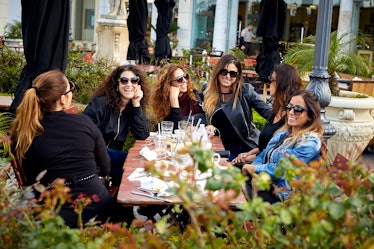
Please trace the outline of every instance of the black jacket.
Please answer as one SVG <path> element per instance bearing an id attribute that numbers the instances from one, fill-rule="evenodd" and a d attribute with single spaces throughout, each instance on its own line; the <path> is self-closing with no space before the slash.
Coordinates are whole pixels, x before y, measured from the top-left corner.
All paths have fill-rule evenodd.
<path id="1" fill-rule="evenodd" d="M 266 119 L 270 118 L 272 114 L 272 107 L 264 102 L 262 98 L 255 92 L 253 86 L 249 84 L 244 83 L 240 92 L 238 101 L 237 105 L 235 109 L 232 108 L 233 103 L 233 99 L 228 103 L 224 105 L 218 104 L 212 114 L 208 122 L 210 124 L 213 117 L 218 110 L 221 108 L 229 120 L 236 133 L 245 144 L 249 146 L 249 148 L 254 148 L 258 146 L 258 140 L 260 132 L 255 126 L 253 122 L 253 117 L 251 108 L 254 108 L 260 115 Z M 207 85 L 203 85 L 202 91 L 204 91 Z"/>
<path id="2" fill-rule="evenodd" d="M 84 114 L 86 115 L 94 122 L 101 132 L 104 138 L 106 146 L 111 149 L 117 150 L 121 150 L 127 137 L 130 128 L 135 138 L 139 140 L 145 140 L 149 135 L 149 124 L 146 116 L 140 107 L 132 107 L 131 101 L 122 112 L 118 113 L 108 107 L 104 96 L 99 96 L 91 101 L 85 109 Z"/>

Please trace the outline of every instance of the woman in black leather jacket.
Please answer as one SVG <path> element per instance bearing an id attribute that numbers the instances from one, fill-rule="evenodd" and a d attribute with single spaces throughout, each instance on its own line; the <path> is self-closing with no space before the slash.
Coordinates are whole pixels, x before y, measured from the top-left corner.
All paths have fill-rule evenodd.
<path id="1" fill-rule="evenodd" d="M 240 153 L 250 150 L 258 146 L 259 131 L 255 126 L 253 122 L 252 107 L 262 116 L 267 119 L 272 115 L 272 107 L 264 102 L 260 96 L 255 92 L 252 85 L 243 83 L 241 63 L 234 55 L 228 54 L 222 57 L 215 66 L 208 86 L 203 86 L 204 100 L 203 108 L 207 116 L 208 124 L 214 125 L 222 139 L 225 149 L 230 151 L 230 161 Z"/>
<path id="2" fill-rule="evenodd" d="M 97 126 L 100 130 L 104 138 L 111 160 L 111 171 L 112 181 L 114 185 L 118 186 L 122 177 L 122 167 L 128 152 L 121 151 L 130 129 L 135 138 L 139 140 L 145 140 L 149 135 L 149 124 L 145 112 L 149 97 L 149 87 L 145 77 L 135 65 L 126 65 L 115 68 L 111 73 L 99 86 L 85 110 L 84 114 L 88 116 Z"/>

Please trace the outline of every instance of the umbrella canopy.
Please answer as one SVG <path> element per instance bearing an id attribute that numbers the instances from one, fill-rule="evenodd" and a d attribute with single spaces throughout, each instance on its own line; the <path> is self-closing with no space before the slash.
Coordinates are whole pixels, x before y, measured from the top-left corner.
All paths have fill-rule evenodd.
<path id="1" fill-rule="evenodd" d="M 150 55 L 148 49 L 148 44 L 145 38 L 147 27 L 148 15 L 147 0 L 130 0 L 128 8 L 129 8 L 129 13 L 127 21 L 129 32 L 129 38 L 130 42 L 127 55 L 127 60 L 135 60 L 142 64 L 149 64 L 150 60 Z"/>
<path id="2" fill-rule="evenodd" d="M 22 70 L 21 76 L 16 88 L 15 97 L 10 107 L 10 111 L 14 113 L 22 99 L 24 91 L 31 87 L 32 82 L 37 75 L 52 69 L 58 69 L 64 73 L 67 65 L 68 51 L 69 30 L 70 10 L 70 0 L 60 0 L 56 1 L 46 0 L 21 0 L 22 12 L 22 30 L 24 49 L 24 53 L 26 60 L 26 65 Z"/>
<path id="3" fill-rule="evenodd" d="M 175 0 L 155 0 L 154 3 L 158 10 L 157 24 L 156 29 L 156 36 L 155 57 L 159 63 L 163 58 L 171 58 L 171 49 L 168 34 L 170 28 L 172 17 L 172 11 L 175 4 Z"/>
<path id="4" fill-rule="evenodd" d="M 287 12 L 287 4 L 282 0 L 261 0 L 260 5 L 260 15 L 259 22 L 256 34 L 259 36 L 263 37 L 262 42 L 261 50 L 257 58 L 256 72 L 260 75 L 259 80 L 265 82 L 269 81 L 269 77 L 274 68 L 274 65 L 280 63 L 281 59 L 279 52 L 279 40 L 283 37 L 285 29 Z"/>

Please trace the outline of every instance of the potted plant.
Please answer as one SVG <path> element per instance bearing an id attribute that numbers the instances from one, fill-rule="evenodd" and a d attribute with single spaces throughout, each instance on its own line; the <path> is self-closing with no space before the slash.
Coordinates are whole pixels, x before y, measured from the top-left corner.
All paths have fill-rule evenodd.
<path id="1" fill-rule="evenodd" d="M 336 129 L 337 133 L 327 141 L 329 149 L 328 155 L 330 163 L 333 161 L 337 153 L 343 154 L 350 160 L 354 160 L 358 158 L 373 137 L 374 133 L 374 121 L 373 117 L 374 109 L 374 99 L 368 95 L 347 91 L 340 90 L 338 86 L 337 72 L 368 77 L 372 74 L 369 62 L 360 56 L 346 49 L 353 40 L 347 40 L 345 35 L 338 37 L 336 32 L 332 32 L 328 60 L 328 72 L 330 75 L 329 83 L 332 96 L 330 104 L 326 108 L 326 117 Z M 283 61 L 297 67 L 301 75 L 311 70 L 313 66 L 314 48 L 314 44 L 298 44 L 286 51 Z M 308 41 L 312 43 L 315 41 L 315 37 L 309 37 Z"/>
<path id="2" fill-rule="evenodd" d="M 4 40 L 4 44 L 10 47 L 15 46 L 21 46 L 23 45 L 22 36 L 22 25 L 20 21 L 15 20 L 14 19 L 12 23 L 8 23 L 5 27 Z"/>

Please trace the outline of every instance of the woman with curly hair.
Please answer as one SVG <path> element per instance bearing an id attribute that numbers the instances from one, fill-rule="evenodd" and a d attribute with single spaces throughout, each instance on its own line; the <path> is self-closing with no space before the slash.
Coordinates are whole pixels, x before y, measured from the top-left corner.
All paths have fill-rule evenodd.
<path id="1" fill-rule="evenodd" d="M 149 87 L 145 77 L 135 65 L 119 66 L 113 70 L 99 86 L 95 92 L 90 102 L 84 112 L 97 126 L 100 130 L 104 138 L 112 163 L 111 173 L 113 185 L 118 186 L 122 177 L 122 170 L 123 164 L 127 156 L 127 152 L 121 151 L 130 129 L 134 137 L 139 140 L 145 140 L 149 135 L 149 124 L 145 112 L 149 97 Z"/>
<path id="2" fill-rule="evenodd" d="M 178 121 L 183 120 L 187 120 L 190 112 L 196 122 L 201 117 L 201 124 L 206 124 L 205 114 L 202 109 L 202 104 L 201 97 L 190 79 L 188 74 L 186 74 L 182 66 L 175 64 L 168 64 L 161 68 L 156 81 L 152 84 L 151 103 L 156 122 L 159 122 L 163 120 L 172 121 L 174 122 L 174 129 L 178 128 Z M 207 130 L 213 133 L 214 129 L 213 127 L 207 127 Z"/>

